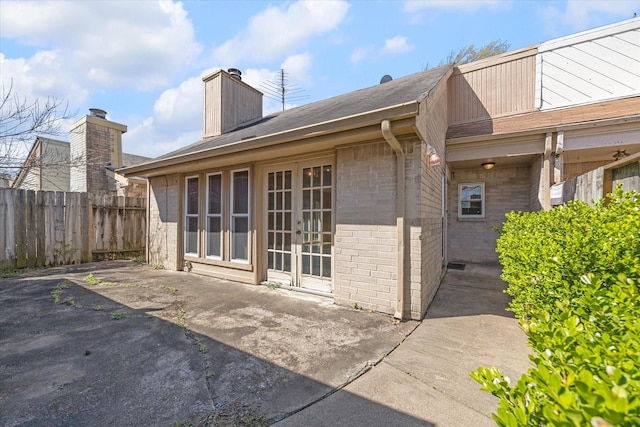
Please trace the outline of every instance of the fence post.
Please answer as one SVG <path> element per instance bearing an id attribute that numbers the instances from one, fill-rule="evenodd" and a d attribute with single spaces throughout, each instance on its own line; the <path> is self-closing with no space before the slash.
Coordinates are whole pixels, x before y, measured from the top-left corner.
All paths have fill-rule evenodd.
<path id="1" fill-rule="evenodd" d="M 46 233 L 45 220 L 45 214 L 44 191 L 36 191 L 35 210 L 35 217 L 36 257 L 35 264 L 37 267 L 41 267 L 45 266 L 46 259 L 45 250 Z"/>
<path id="2" fill-rule="evenodd" d="M 27 238 L 26 229 L 27 225 L 26 222 L 26 194 L 25 190 L 17 190 L 15 197 L 15 213 L 14 220 L 16 252 L 16 268 L 23 268 L 27 267 Z"/>

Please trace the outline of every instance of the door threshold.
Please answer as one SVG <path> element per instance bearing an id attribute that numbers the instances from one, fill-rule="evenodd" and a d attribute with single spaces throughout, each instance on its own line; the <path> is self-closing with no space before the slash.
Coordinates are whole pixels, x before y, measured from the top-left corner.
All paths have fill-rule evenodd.
<path id="1" fill-rule="evenodd" d="M 294 286 L 284 284 L 280 282 L 270 281 L 265 281 L 260 283 L 261 285 L 268 286 L 270 285 L 273 286 L 275 285 L 277 288 L 282 289 L 289 290 L 297 292 L 310 294 L 325 297 L 329 297 L 333 298 L 333 293 L 324 291 L 316 290 Z"/>

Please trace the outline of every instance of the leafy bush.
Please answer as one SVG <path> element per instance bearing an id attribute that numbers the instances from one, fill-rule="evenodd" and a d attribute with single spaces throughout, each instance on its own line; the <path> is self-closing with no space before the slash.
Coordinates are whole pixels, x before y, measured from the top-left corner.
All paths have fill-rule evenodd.
<path id="1" fill-rule="evenodd" d="M 575 280 L 588 273 L 592 273 L 605 280 L 620 273 L 638 274 L 638 270 L 632 270 L 640 257 L 640 196 L 634 192 L 625 193 L 618 189 L 611 196 L 610 203 L 606 204 L 601 200 L 593 208 L 582 202 L 573 202 L 546 212 L 509 213 L 497 242 L 497 249 L 503 269 L 502 279 L 509 284 L 507 291 L 513 298 L 510 307 L 517 317 L 525 320 L 534 311 L 549 310 L 559 301 L 580 297 L 585 287 L 576 285 Z"/>
<path id="2" fill-rule="evenodd" d="M 527 334 L 533 353 L 530 357 L 534 366 L 511 387 L 508 380 L 495 368 L 481 368 L 470 375 L 488 391 L 500 398 L 499 408 L 493 418 L 499 426 L 543 425 L 566 426 L 640 426 L 640 208 L 640 197 L 636 192 L 623 193 L 619 188 L 614 193 L 609 204 L 599 203 L 592 208 L 579 202 L 547 212 L 509 214 L 498 241 L 498 249 L 503 267 L 503 279 L 509 283 L 508 293 L 514 297 L 510 309 L 515 312 Z"/>

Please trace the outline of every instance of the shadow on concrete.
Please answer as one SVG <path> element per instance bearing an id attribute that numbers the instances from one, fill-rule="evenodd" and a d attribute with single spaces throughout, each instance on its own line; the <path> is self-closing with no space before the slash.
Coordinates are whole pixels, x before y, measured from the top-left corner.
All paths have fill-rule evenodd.
<path id="1" fill-rule="evenodd" d="M 166 309 L 159 307 L 157 300 L 150 299 L 149 304 L 132 308 L 67 279 L 63 269 L 61 276 L 53 277 L 41 272 L 27 277 L 0 280 L 0 422 L 4 426 L 35 425 L 184 425 L 232 425 L 247 417 L 265 417 L 271 424 L 329 395 L 348 400 L 354 411 L 351 420 L 340 420 L 342 425 L 372 425 L 378 419 L 392 420 L 390 425 L 415 426 L 434 425 L 343 390 L 335 393 L 337 386 L 323 383 L 221 342 L 214 337 L 197 333 L 177 325 L 187 320 L 179 302 Z M 173 310 L 177 323 L 161 319 L 155 314 Z M 93 271 L 90 265 L 73 271 L 84 273 Z M 321 425 L 337 425 L 332 421 Z M 315 360 L 309 360 L 311 370 Z"/>
<path id="2" fill-rule="evenodd" d="M 506 310 L 511 300 L 510 296 L 504 293 L 508 285 L 499 279 L 501 267 L 497 265 L 471 264 L 467 263 L 464 270 L 449 269 L 442 284 L 427 311 L 425 318 L 434 318 L 481 315 L 486 314 L 514 318 L 513 313 Z"/>

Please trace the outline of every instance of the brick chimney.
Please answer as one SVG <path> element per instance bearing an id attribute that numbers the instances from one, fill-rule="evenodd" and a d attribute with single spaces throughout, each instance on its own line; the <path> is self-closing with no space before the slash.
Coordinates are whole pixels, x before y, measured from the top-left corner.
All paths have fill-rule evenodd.
<path id="1" fill-rule="evenodd" d="M 116 190 L 114 179 L 108 178 L 105 167 L 109 166 L 116 168 L 122 166 L 122 134 L 128 130 L 125 125 L 110 121 L 106 117 L 106 111 L 91 107 L 90 114 L 82 118 L 71 126 L 70 147 L 70 191 L 85 192 L 101 192 Z"/>
<path id="2" fill-rule="evenodd" d="M 262 93 L 242 81 L 240 70 L 232 68 L 227 71 L 220 70 L 203 78 L 204 86 L 204 118 L 203 137 L 217 136 L 230 131 L 242 124 L 262 117 Z"/>

